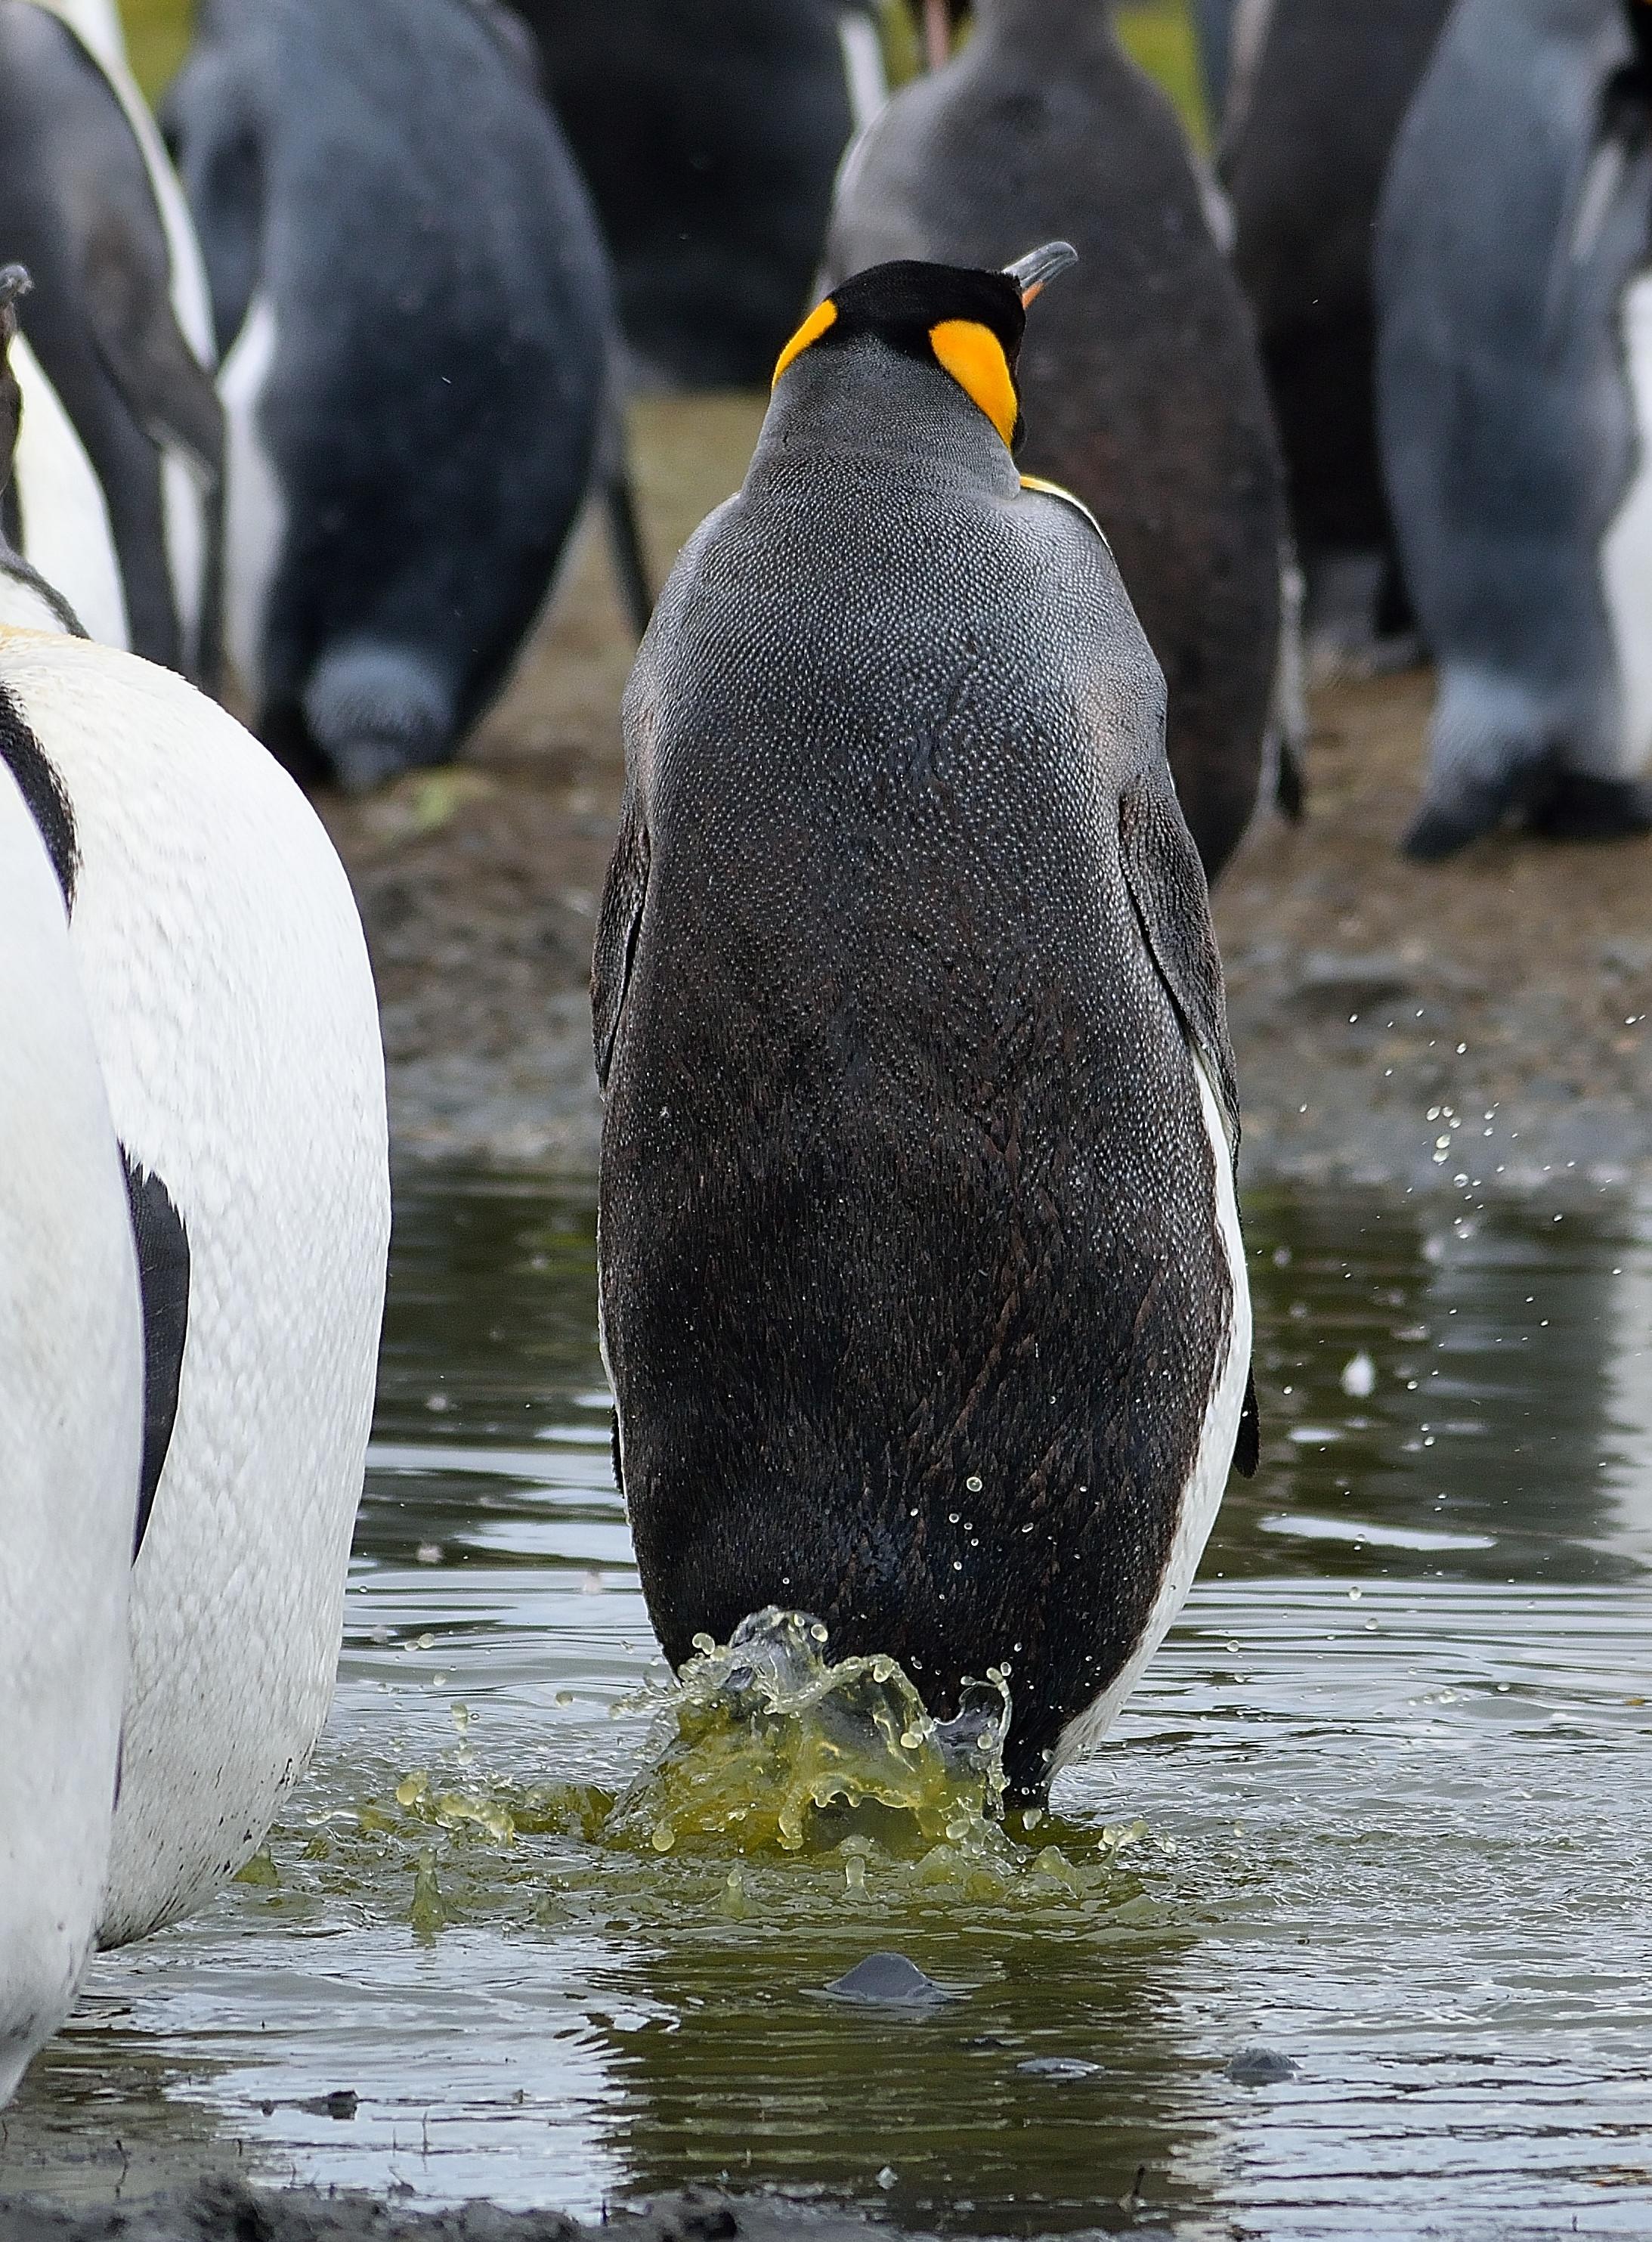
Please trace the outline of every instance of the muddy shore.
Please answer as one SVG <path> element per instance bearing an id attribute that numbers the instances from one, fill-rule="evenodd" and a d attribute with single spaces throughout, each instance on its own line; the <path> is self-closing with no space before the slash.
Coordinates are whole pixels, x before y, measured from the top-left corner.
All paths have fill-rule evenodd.
<path id="1" fill-rule="evenodd" d="M 1315 697 L 1305 823 L 1264 820 L 1222 882 L 1216 900 L 1244 1099 L 1247 1178 L 1339 1178 L 1478 1193 L 1477 1187 L 1598 1186 L 1651 1181 L 1652 843 L 1556 844 L 1498 837 L 1442 868 L 1407 865 L 1395 849 L 1415 797 L 1430 683 L 1416 674 L 1327 688 Z M 379 976 L 390 1064 L 393 1131 L 401 1158 L 464 1158 L 580 1172 L 594 1168 L 600 1122 L 589 1055 L 585 988 L 591 936 L 622 783 L 617 705 L 632 654 L 599 524 L 589 524 L 510 692 L 454 768 L 411 778 L 368 802 L 324 800 L 322 809 L 357 884 Z M 760 399 L 647 399 L 634 415 L 635 457 L 653 566 L 660 576 L 697 520 L 739 482 L 761 413 Z"/>
<path id="2" fill-rule="evenodd" d="M 691 2191 L 647 2205 L 605 2212 L 600 2225 L 585 2225 L 551 2210 L 509 2212 L 482 2202 L 431 2212 L 415 2212 L 363 2193 L 304 2189 L 267 2191 L 223 2178 L 177 2192 L 84 2212 L 22 2199 L 0 2200 L 0 2242 L 860 2242 L 891 2231 L 847 2212 L 834 2212 L 778 2198 L 732 2200 Z"/>

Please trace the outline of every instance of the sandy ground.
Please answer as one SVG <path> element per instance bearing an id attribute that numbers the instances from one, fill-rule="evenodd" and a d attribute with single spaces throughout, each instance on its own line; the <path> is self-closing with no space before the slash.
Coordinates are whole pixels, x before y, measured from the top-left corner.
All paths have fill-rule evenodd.
<path id="1" fill-rule="evenodd" d="M 1404 864 L 1395 845 L 1415 800 L 1430 685 L 1418 674 L 1331 688 L 1316 696 L 1307 821 L 1297 829 L 1266 818 L 1221 883 L 1215 911 L 1228 973 L 1252 1182 L 1278 1175 L 1441 1185 L 1448 1189 L 1652 1179 L 1648 1015 L 1652 1007 L 1651 843 L 1554 844 L 1499 837 L 1442 868 Z M 402 1158 L 461 1156 L 577 1170 L 593 1166 L 599 1132 L 585 996 L 590 939 L 622 781 L 616 707 L 632 650 L 616 601 L 600 524 L 589 523 L 510 693 L 453 769 L 411 778 L 367 803 L 322 802 L 361 897 L 383 993 L 395 1138 Z M 647 400 L 633 420 L 637 474 L 654 566 L 661 576 L 696 520 L 739 482 L 761 413 L 760 399 Z"/>

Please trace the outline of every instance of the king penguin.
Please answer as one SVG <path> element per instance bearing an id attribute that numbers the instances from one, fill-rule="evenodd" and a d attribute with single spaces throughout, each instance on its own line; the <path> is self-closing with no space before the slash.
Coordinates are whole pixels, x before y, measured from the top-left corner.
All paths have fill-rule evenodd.
<path id="1" fill-rule="evenodd" d="M 340 1638 L 344 1576 L 371 1420 L 390 1224 L 385 1083 L 376 999 L 363 931 L 345 875 L 323 828 L 294 782 L 231 717 L 171 671 L 67 633 L 0 627 L 0 756 L 34 811 L 58 876 L 67 938 L 119 1149 L 142 1299 L 144 1421 L 127 1557 L 132 1574 L 122 1781 L 99 1936 L 106 1945 L 141 1935 L 190 1909 L 253 1849 L 304 1762 L 330 1704 Z M 16 393 L 0 383 L 0 442 L 12 433 Z"/>
<path id="2" fill-rule="evenodd" d="M 686 546 L 664 592 L 624 700 L 627 785 L 595 944 L 592 1015 L 605 1111 L 599 1198 L 600 1322 L 617 1403 L 616 1452 L 649 1611 L 671 1661 L 770 1604 L 817 1614 L 837 1654 L 886 1652 L 903 1661 L 938 1717 L 954 1712 L 964 1678 L 1007 1668 L 1014 1704 L 1006 1766 L 1013 1796 L 1041 1797 L 1054 1770 L 1102 1733 L 1185 1597 L 1234 1460 L 1254 1462 L 1249 1299 L 1234 1191 L 1238 1121 L 1222 985 L 1202 873 L 1164 755 L 1164 683 L 1105 540 L 1081 505 L 1016 471 L 1024 306 L 1073 256 L 1054 243 L 1002 272 L 900 261 L 857 274 L 820 303 L 786 348 L 746 482 Z"/>
<path id="3" fill-rule="evenodd" d="M 1381 205 L 1376 267 L 1380 319 L 1379 402 L 1388 487 L 1418 619 L 1438 665 L 1426 792 L 1405 845 L 1422 859 L 1447 856 L 1512 815 L 1548 835 L 1602 837 L 1652 829 L 1652 8 L 1648 0 L 1460 0 L 1399 137 Z"/>
<path id="4" fill-rule="evenodd" d="M 592 477 L 609 399 L 612 312 L 606 258 L 589 201 L 516 25 L 469 0 L 207 0 L 165 115 L 207 260 L 230 429 L 225 628 L 229 653 L 265 742 L 296 775 L 365 790 L 405 769 L 445 761 L 498 690 L 540 608 Z"/>
<path id="5" fill-rule="evenodd" d="M 999 265 L 1028 238 L 1070 237 L 1083 262 L 1029 335 L 1021 378 L 1029 411 L 1026 467 L 1071 490 L 1090 507 L 1106 534 L 1169 688 L 1169 760 L 1187 822 L 1212 879 L 1232 855 L 1278 764 L 1279 735 L 1301 730 L 1281 671 L 1281 559 L 1287 531 L 1281 464 L 1249 313 L 1211 226 L 1182 131 L 1167 100 L 1121 50 L 1107 8 L 1094 0 L 979 0 L 972 37 L 946 67 L 904 87 L 854 147 L 839 181 L 824 265 L 828 283 L 887 258 L 919 258 Z"/>
<path id="6" fill-rule="evenodd" d="M 204 272 L 175 175 L 101 6 L 77 0 L 0 0 L 0 262 L 26 265 L 35 282 L 12 358 L 25 406 L 5 526 L 10 540 L 71 606 L 90 634 L 215 682 L 224 428 L 213 384 Z"/>
<path id="7" fill-rule="evenodd" d="M 1377 201 L 1393 144 L 1448 10 L 1445 0 L 1242 0 L 1234 11 L 1231 79 L 1220 121 L 1220 173 L 1234 209 L 1235 269 L 1255 313 L 1262 358 L 1286 459 L 1294 540 L 1306 581 L 1306 631 L 1312 665 L 1321 672 L 1392 667 L 1415 654 L 1415 636 L 1382 482 L 1376 429 L 1371 252 Z"/>
<path id="8" fill-rule="evenodd" d="M 873 117 L 887 94 L 874 9 L 863 0 L 609 0 L 599 10 L 577 0 L 513 0 L 539 43 L 547 83 L 595 198 L 614 258 L 620 312 L 634 372 L 645 386 L 754 386 L 764 381 L 813 280 L 837 167 L 852 132 Z"/>
<path id="9" fill-rule="evenodd" d="M 138 1280 L 122 1162 L 70 946 L 61 887 L 41 829 L 63 849 L 68 824 L 48 773 L 19 756 L 29 801 L 8 767 L 16 745 L 1 728 L 0 883 L 0 2108 L 8 2101 L 28 2060 L 65 2016 L 94 1939 L 109 1862 L 126 1668 L 130 1554 L 139 1479 L 144 1372 Z"/>

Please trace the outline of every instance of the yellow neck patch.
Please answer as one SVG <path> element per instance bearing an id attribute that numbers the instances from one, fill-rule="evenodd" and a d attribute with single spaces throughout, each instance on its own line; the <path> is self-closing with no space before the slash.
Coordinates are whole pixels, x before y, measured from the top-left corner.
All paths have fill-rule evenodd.
<path id="1" fill-rule="evenodd" d="M 838 318 L 837 305 L 829 296 L 811 312 L 784 347 L 777 361 L 772 382 L 772 386 L 798 356 L 829 330 Z"/>
<path id="2" fill-rule="evenodd" d="M 1012 445 L 1019 413 L 1016 393 L 1002 345 L 988 327 L 974 320 L 953 319 L 940 322 L 930 330 L 929 339 L 937 361 L 956 380 L 997 430 L 1007 447 Z"/>

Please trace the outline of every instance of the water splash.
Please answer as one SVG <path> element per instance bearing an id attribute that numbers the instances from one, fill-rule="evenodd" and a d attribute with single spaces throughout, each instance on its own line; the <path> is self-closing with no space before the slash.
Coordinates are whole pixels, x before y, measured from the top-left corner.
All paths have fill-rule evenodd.
<path id="1" fill-rule="evenodd" d="M 1047 1918 L 1134 1933 L 1161 1927 L 1162 1910 L 1146 1888 L 1175 1849 L 1138 1820 L 1074 1826 L 1039 1809 L 1005 1812 L 1002 1749 L 1011 1715 L 1010 1681 L 999 1671 L 966 1687 L 959 1715 L 938 1722 L 897 1661 L 880 1655 L 832 1661 L 826 1627 L 805 1614 L 769 1609 L 746 1621 L 726 1646 L 703 1637 L 679 1678 L 619 1708 L 653 1716 L 638 1770 L 626 1787 L 512 1779 L 480 1764 L 471 1722 L 455 1722 L 460 1742 L 430 1767 L 394 1774 L 362 1802 L 309 1814 L 304 1831 L 278 1830 L 282 1883 L 263 1896 L 293 1919 L 337 1902 L 356 1910 L 380 1891 L 423 1944 L 450 1926 L 502 1920 L 538 1931 L 660 1921 L 684 1936 L 686 1913 L 713 1940 L 786 1921 L 803 1934 L 826 1923 L 880 1923 L 900 1937 L 916 1921 L 986 1922 L 1007 1908 L 1019 1924 Z"/>
<path id="2" fill-rule="evenodd" d="M 894 1659 L 880 1655 L 830 1661 L 826 1627 L 807 1614 L 771 1608 L 745 1621 L 725 1647 L 703 1635 L 659 1719 L 646 1769 L 620 1800 L 603 1832 L 605 1841 L 662 1853 L 732 1843 L 741 1853 L 823 1851 L 859 1836 L 909 1858 L 944 1843 L 985 1843 L 1001 1813 L 1005 1784 L 1001 1754 L 1012 1713 L 1008 1682 L 994 1668 L 984 1682 L 966 1682 L 959 1715 L 943 1725 L 931 1717 L 913 1682 Z"/>

